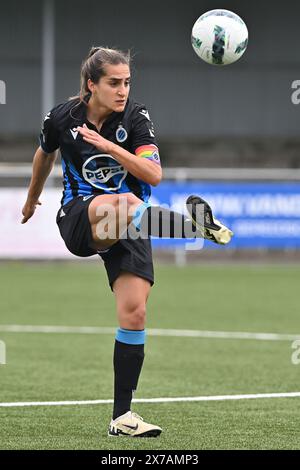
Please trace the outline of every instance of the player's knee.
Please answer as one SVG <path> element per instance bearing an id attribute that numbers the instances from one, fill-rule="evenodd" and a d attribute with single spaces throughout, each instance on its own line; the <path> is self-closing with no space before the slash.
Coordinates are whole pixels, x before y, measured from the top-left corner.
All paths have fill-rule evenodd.
<path id="1" fill-rule="evenodd" d="M 90 205 L 91 208 L 95 208 L 97 213 L 98 209 L 102 207 L 109 207 L 113 208 L 117 211 L 123 206 L 131 207 L 131 206 L 142 203 L 142 200 L 138 198 L 138 197 L 131 193 L 125 193 L 121 194 L 118 194 L 108 197 L 99 196 L 92 201 Z"/>
<path id="2" fill-rule="evenodd" d="M 141 200 L 133 194 L 131 193 L 127 193 L 129 194 L 120 194 L 115 200 L 115 207 L 119 210 L 124 206 L 125 210 L 129 211 L 132 206 L 134 206 L 138 205 L 142 203 L 142 200 Z"/>
<path id="3" fill-rule="evenodd" d="M 130 206 L 142 203 L 143 201 L 133 194 L 132 193 L 128 193 L 130 194 L 127 194 L 127 199 L 128 203 Z"/>
<path id="4" fill-rule="evenodd" d="M 146 306 L 142 304 L 135 304 L 127 305 L 121 313 L 120 311 L 120 318 L 125 322 L 127 330 L 128 329 L 135 330 L 139 330 L 144 329 L 145 322 L 146 318 Z"/>
<path id="5" fill-rule="evenodd" d="M 134 211 L 134 207 L 137 206 L 142 203 L 142 201 L 132 193 L 127 193 L 123 194 L 115 195 L 115 196 L 112 200 L 111 209 L 116 216 L 118 217 L 122 216 L 123 218 L 127 218 L 129 222 L 130 221 L 132 217 L 132 211 Z"/>
<path id="6" fill-rule="evenodd" d="M 135 208 L 139 206 L 142 202 L 142 201 L 133 194 L 129 193 L 130 194 L 118 195 L 118 197 L 115 201 L 115 212 L 118 217 L 122 220 L 126 220 L 128 225 L 131 221 L 132 221 L 134 212 L 135 212 Z"/>
<path id="7" fill-rule="evenodd" d="M 134 211 L 134 207 L 142 203 L 143 202 L 132 193 L 125 193 L 123 194 L 119 194 L 112 197 L 106 197 L 100 196 L 92 201 L 89 208 L 89 216 L 91 224 L 96 226 L 98 223 L 100 221 L 109 219 L 110 222 L 116 224 L 127 221 L 127 225 L 131 221 L 132 217 L 131 213 Z M 124 230 L 127 228 L 125 226 Z"/>

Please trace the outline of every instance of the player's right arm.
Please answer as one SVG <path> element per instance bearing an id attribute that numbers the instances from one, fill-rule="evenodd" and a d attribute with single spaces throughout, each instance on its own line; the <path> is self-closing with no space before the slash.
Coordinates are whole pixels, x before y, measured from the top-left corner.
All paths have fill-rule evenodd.
<path id="1" fill-rule="evenodd" d="M 52 170 L 54 164 L 57 157 L 57 150 L 49 154 L 47 153 L 39 146 L 34 156 L 33 160 L 33 164 L 32 175 L 28 191 L 27 199 L 24 206 L 22 210 L 23 218 L 21 222 L 23 224 L 27 222 L 33 215 L 35 211 L 37 205 L 41 205 L 39 198 L 42 191 L 47 178 Z"/>
<path id="2" fill-rule="evenodd" d="M 33 158 L 33 167 L 31 180 L 28 191 L 27 199 L 22 211 L 23 217 L 21 223 L 24 224 L 33 216 L 37 205 L 41 205 L 39 198 L 47 178 L 51 171 L 57 157 L 57 150 L 59 147 L 59 134 L 57 118 L 57 107 L 56 107 L 46 115 L 40 137 L 40 144 Z"/>

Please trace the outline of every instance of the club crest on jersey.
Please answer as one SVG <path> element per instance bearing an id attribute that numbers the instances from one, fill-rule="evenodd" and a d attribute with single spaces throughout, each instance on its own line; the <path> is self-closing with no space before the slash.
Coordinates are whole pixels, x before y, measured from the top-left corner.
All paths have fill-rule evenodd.
<path id="1" fill-rule="evenodd" d="M 111 155 L 105 154 L 99 154 L 93 156 L 86 160 L 82 168 L 82 174 L 85 180 L 95 188 L 104 190 L 108 191 L 115 191 L 121 188 L 123 182 L 127 175 L 127 170 L 114 159 Z"/>
<path id="2" fill-rule="evenodd" d="M 122 143 L 126 141 L 128 137 L 128 134 L 125 128 L 120 124 L 116 132 L 116 138 L 119 143 Z"/>

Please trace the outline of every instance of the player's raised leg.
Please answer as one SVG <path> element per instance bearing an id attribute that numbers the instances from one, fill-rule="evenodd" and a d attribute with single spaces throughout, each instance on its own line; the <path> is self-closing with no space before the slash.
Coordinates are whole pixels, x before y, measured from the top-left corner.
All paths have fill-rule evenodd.
<path id="1" fill-rule="evenodd" d="M 208 203 L 199 196 L 191 196 L 185 201 L 189 216 L 158 206 L 151 206 L 143 203 L 138 206 L 133 206 L 134 213 L 132 219 L 131 226 L 133 226 L 144 236 L 153 236 L 163 238 L 204 238 L 218 244 L 226 244 L 230 242 L 233 235 L 232 231 L 214 217 L 211 209 Z"/>
<path id="2" fill-rule="evenodd" d="M 114 401 L 113 418 L 109 426 L 108 435 L 113 436 L 150 437 L 157 437 L 162 431 L 160 427 L 144 422 L 142 418 L 131 410 L 131 403 L 134 391 L 136 390 L 144 359 L 146 305 L 151 287 L 149 281 L 128 272 L 122 272 L 113 285 L 113 290 L 115 295 L 119 325 L 116 336 L 114 354 Z"/>
<path id="3" fill-rule="evenodd" d="M 146 238 L 150 236 L 154 236 L 162 238 L 205 238 L 219 244 L 225 244 L 229 243 L 233 234 L 226 226 L 213 217 L 212 211 L 208 203 L 199 196 L 190 196 L 187 201 L 187 207 L 190 217 L 174 211 L 169 210 L 165 208 L 151 205 L 142 201 L 130 192 L 118 195 L 104 195 L 98 196 L 92 200 L 89 206 L 89 218 L 94 242 L 97 250 L 104 250 L 110 247 L 120 239 L 125 233 L 130 237 L 133 232 L 136 237 L 139 231 L 141 237 Z M 127 227 L 130 231 L 127 233 Z"/>

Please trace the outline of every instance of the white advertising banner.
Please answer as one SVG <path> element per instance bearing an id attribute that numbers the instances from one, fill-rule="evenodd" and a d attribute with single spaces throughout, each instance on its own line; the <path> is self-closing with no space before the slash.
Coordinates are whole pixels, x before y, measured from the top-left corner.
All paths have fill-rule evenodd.
<path id="1" fill-rule="evenodd" d="M 22 209 L 26 200 L 27 193 L 27 189 L 17 188 L 0 188 L 0 212 L 1 216 L 0 231 L 0 258 L 69 258 L 80 259 L 71 254 L 67 249 L 60 235 L 56 222 L 56 215 L 59 208 L 62 192 L 60 189 L 45 188 L 40 199 L 42 206 L 37 206 L 34 216 L 26 223 L 21 225 L 22 215 Z"/>

